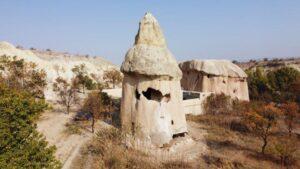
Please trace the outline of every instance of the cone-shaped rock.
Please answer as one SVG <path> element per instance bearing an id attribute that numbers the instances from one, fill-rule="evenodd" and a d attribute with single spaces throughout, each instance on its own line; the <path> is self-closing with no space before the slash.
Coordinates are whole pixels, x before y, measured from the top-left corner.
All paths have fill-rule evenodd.
<path id="1" fill-rule="evenodd" d="M 121 69 L 124 74 L 124 78 L 122 86 L 121 115 L 121 122 L 122 128 L 130 129 L 141 139 L 152 144 L 159 146 L 169 142 L 174 135 L 181 134 L 187 132 L 186 121 L 182 103 L 182 93 L 180 83 L 182 73 L 176 61 L 168 49 L 163 35 L 157 20 L 149 13 L 147 13 L 140 22 L 139 30 L 136 36 L 134 45 L 128 52 L 122 65 Z"/>
<path id="2" fill-rule="evenodd" d="M 140 74 L 152 76 L 168 76 L 172 78 L 181 78 L 182 74 L 180 70 L 176 61 L 167 47 L 165 39 L 161 29 L 156 19 L 150 13 L 146 13 L 146 14 L 140 22 L 139 30 L 135 38 L 135 42 L 133 47 L 127 52 L 125 59 L 121 67 L 121 71 L 123 72 Z"/>

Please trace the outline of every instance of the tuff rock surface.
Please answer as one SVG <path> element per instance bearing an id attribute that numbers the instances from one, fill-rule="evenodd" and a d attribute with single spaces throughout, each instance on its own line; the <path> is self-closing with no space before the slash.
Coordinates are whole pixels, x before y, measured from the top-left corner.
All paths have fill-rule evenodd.
<path id="1" fill-rule="evenodd" d="M 249 100 L 248 86 L 247 81 L 247 74 L 240 68 L 236 65 L 226 60 L 191 60 L 193 61 L 188 61 L 180 63 L 179 65 L 183 73 L 183 76 L 181 80 L 181 85 L 184 90 L 203 92 L 210 92 L 218 94 L 223 93 L 232 97 L 232 98 L 236 98 L 242 100 Z"/>
<path id="2" fill-rule="evenodd" d="M 230 77 L 240 77 L 242 78 L 247 77 L 247 74 L 238 66 L 232 63 L 231 61 L 227 60 L 192 60 L 190 61 L 186 61 L 179 64 L 179 67 L 184 71 L 189 70 L 193 70 L 201 72 L 208 74 L 219 76 Z"/>
<path id="3" fill-rule="evenodd" d="M 122 128 L 130 129 L 141 141 L 160 147 L 167 143 L 169 143 L 174 135 L 187 132 L 186 121 L 182 101 L 182 93 L 180 85 L 181 72 L 176 61 L 167 47 L 165 39 L 157 21 L 150 13 L 147 13 L 141 21 L 138 33 L 136 36 L 134 46 L 126 53 L 125 60 L 122 65 L 121 70 L 124 74 L 122 89 L 121 112 L 121 122 Z"/>
<path id="4" fill-rule="evenodd" d="M 151 76 L 168 76 L 174 78 L 181 79 L 182 74 L 175 59 L 172 54 L 167 47 L 166 41 L 163 34 L 161 29 L 156 19 L 150 13 L 146 13 L 146 14 L 143 18 L 140 23 L 138 32 L 135 38 L 135 42 L 133 47 L 128 51 L 126 55 L 125 60 L 122 64 L 121 69 L 122 72 L 140 74 Z"/>
<path id="5" fill-rule="evenodd" d="M 93 74 L 97 77 L 90 77 L 96 81 L 102 81 L 101 77 L 104 71 L 110 69 L 117 69 L 117 67 L 111 63 L 99 57 L 87 57 L 84 55 L 74 55 L 66 53 L 50 51 L 32 50 L 18 49 L 13 45 L 7 42 L 3 41 L 0 44 L 0 57 L 4 55 L 11 57 L 15 56 L 19 59 L 23 59 L 28 62 L 32 62 L 36 64 L 38 69 L 44 69 L 47 75 L 47 82 L 48 84 L 45 91 L 44 90 L 46 99 L 51 100 L 56 100 L 56 94 L 52 90 L 52 84 L 57 77 L 60 76 L 68 80 L 72 79 L 74 76 L 72 69 L 75 65 L 85 64 L 89 75 Z"/>

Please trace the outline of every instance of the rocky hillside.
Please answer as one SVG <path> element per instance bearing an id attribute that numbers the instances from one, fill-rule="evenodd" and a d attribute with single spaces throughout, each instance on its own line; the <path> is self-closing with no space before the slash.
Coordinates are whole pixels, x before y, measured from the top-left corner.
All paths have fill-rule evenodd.
<path id="1" fill-rule="evenodd" d="M 276 59 L 268 59 L 266 58 L 262 60 L 251 60 L 246 62 L 242 62 L 232 61 L 240 67 L 245 70 L 249 70 L 257 68 L 255 67 L 260 67 L 264 68 L 264 70 L 268 71 L 280 68 L 286 66 L 292 67 L 300 71 L 300 57 L 290 57 L 292 58 Z"/>
<path id="2" fill-rule="evenodd" d="M 13 45 L 7 42 L 0 42 L 0 56 L 6 55 L 11 57 L 15 56 L 26 61 L 36 63 L 39 69 L 43 69 L 46 71 L 47 75 L 48 86 L 45 92 L 47 98 L 51 100 L 53 93 L 51 92 L 52 82 L 57 78 L 55 77 L 61 76 L 69 80 L 74 76 L 72 69 L 75 65 L 85 64 L 87 68 L 87 71 L 95 81 L 102 81 L 102 75 L 105 70 L 112 69 L 119 69 L 118 67 L 100 57 L 90 57 L 86 55 L 75 55 L 67 53 L 56 52 L 49 50 L 43 51 L 34 49 L 28 50 L 17 48 Z"/>

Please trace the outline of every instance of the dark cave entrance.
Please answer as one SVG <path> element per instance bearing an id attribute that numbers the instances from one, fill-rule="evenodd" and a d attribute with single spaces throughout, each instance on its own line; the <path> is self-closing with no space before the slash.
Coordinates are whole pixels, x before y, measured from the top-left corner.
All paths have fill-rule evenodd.
<path id="1" fill-rule="evenodd" d="M 167 102 L 170 100 L 170 95 L 169 93 L 164 95 L 161 92 L 161 91 L 151 88 L 149 88 L 145 91 L 142 91 L 143 96 L 145 97 L 149 100 L 154 100 L 160 102 L 163 100 Z"/>

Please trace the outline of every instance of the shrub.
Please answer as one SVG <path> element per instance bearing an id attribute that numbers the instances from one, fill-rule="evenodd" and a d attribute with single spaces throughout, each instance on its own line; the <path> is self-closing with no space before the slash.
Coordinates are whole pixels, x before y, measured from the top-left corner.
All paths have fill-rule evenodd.
<path id="1" fill-rule="evenodd" d="M 210 114 L 214 114 L 212 115 L 219 114 L 226 114 L 230 113 L 230 104 L 231 106 L 230 100 L 230 96 L 226 96 L 226 95 L 222 93 L 223 94 L 212 94 L 209 96 L 207 98 L 204 103 L 204 107 L 205 113 Z"/>
<path id="2" fill-rule="evenodd" d="M 230 124 L 230 128 L 231 130 L 240 132 L 245 133 L 249 132 L 249 128 L 240 120 L 232 120 Z"/>
<path id="3" fill-rule="evenodd" d="M 279 137 L 274 145 L 273 149 L 275 150 L 275 154 L 280 158 L 281 165 L 284 166 L 290 166 L 295 161 L 297 149 L 299 146 L 299 142 L 298 144 L 297 138 L 285 137 Z"/>
<path id="4" fill-rule="evenodd" d="M 66 123 L 65 125 L 66 127 L 65 132 L 68 134 L 72 134 L 70 135 L 75 134 L 80 134 L 82 133 L 80 125 L 79 126 L 78 122 L 73 122 L 69 123 Z"/>

